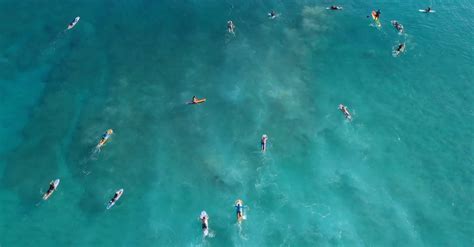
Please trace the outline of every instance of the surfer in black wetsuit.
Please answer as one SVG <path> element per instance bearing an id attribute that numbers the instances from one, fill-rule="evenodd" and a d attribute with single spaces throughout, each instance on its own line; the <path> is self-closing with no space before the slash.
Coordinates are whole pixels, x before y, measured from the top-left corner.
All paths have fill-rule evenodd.
<path id="1" fill-rule="evenodd" d="M 202 224 L 202 229 L 204 230 L 208 229 L 208 218 L 207 214 L 205 215 L 201 218 Z"/>
<path id="2" fill-rule="evenodd" d="M 271 19 L 273 19 L 277 17 L 277 13 L 273 10 L 269 13 L 268 12 L 268 17 Z"/>
<path id="3" fill-rule="evenodd" d="M 47 192 L 46 193 L 48 194 L 55 190 L 55 187 L 54 182 L 53 180 L 50 184 L 50 186 Z"/>
<path id="4" fill-rule="evenodd" d="M 398 21 L 394 20 L 393 19 L 392 24 L 400 33 L 403 32 L 403 28 L 402 23 L 401 25 Z"/>
<path id="5" fill-rule="evenodd" d="M 116 192 L 114 195 L 114 196 L 110 201 L 109 203 L 113 203 L 117 201 L 117 199 L 119 196 L 120 195 L 119 192 Z"/>
<path id="6" fill-rule="evenodd" d="M 401 43 L 401 45 L 400 43 L 396 49 L 395 49 L 394 53 L 397 57 L 401 52 L 402 54 L 405 50 L 405 43 Z"/>

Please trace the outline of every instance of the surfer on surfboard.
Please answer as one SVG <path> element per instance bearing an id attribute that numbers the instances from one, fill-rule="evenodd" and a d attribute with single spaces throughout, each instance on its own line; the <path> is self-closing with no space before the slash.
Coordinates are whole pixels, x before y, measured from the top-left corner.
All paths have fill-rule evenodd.
<path id="1" fill-rule="evenodd" d="M 402 43 L 398 45 L 396 49 L 394 49 L 393 54 L 394 56 L 398 56 L 405 51 L 405 43 Z"/>
<path id="2" fill-rule="evenodd" d="M 400 34 L 403 33 L 404 29 L 403 25 L 398 22 L 399 21 L 393 20 L 391 22 L 394 27 L 397 31 L 399 31 Z"/>
<path id="3" fill-rule="evenodd" d="M 80 18 L 78 15 L 72 22 L 68 25 L 67 30 L 69 30 L 73 28 L 74 28 L 75 25 L 79 22 Z"/>
<path id="4" fill-rule="evenodd" d="M 238 199 L 235 203 L 236 212 L 237 220 L 240 224 L 241 221 L 246 219 L 246 217 L 243 211 L 244 207 L 243 202 L 242 200 Z"/>
<path id="5" fill-rule="evenodd" d="M 326 9 L 333 10 L 342 10 L 343 8 L 339 6 L 333 5 L 329 7 Z"/>
<path id="6" fill-rule="evenodd" d="M 276 12 L 273 10 L 272 11 L 267 14 L 267 15 L 270 19 L 274 19 L 278 16 Z"/>
<path id="7" fill-rule="evenodd" d="M 204 237 L 205 235 L 206 237 L 209 233 L 209 227 L 208 223 L 209 217 L 206 212 L 207 211 L 202 211 L 200 217 Z"/>
<path id="8" fill-rule="evenodd" d="M 266 148 L 268 137 L 265 133 L 263 136 L 262 134 L 261 143 L 261 149 L 262 151 L 266 151 Z"/>
<path id="9" fill-rule="evenodd" d="M 381 26 L 380 20 L 379 20 L 381 12 L 380 10 L 375 11 L 374 9 L 371 13 L 371 17 L 372 17 L 376 25 L 376 26 L 380 28 Z M 368 15 L 367 18 L 369 17 Z"/>
<path id="10" fill-rule="evenodd" d="M 434 9 L 433 11 L 431 7 L 426 8 L 428 9 L 421 9 L 418 11 L 426 13 L 431 13 L 435 12 Z"/>
<path id="11" fill-rule="evenodd" d="M 112 129 L 108 129 L 102 136 L 101 139 L 97 145 L 97 149 L 99 149 L 106 143 L 113 133 L 113 130 Z"/>
<path id="12" fill-rule="evenodd" d="M 345 106 L 342 104 L 340 104 L 338 108 L 344 115 L 347 118 L 345 119 L 352 120 L 351 114 L 349 112 L 347 106 Z"/>
<path id="13" fill-rule="evenodd" d="M 51 181 L 50 184 L 48 191 L 43 195 L 43 200 L 47 200 L 54 192 L 57 188 L 59 184 L 60 180 L 58 179 Z"/>
<path id="14" fill-rule="evenodd" d="M 107 206 L 107 209 L 109 209 L 114 206 L 117 201 L 119 200 L 122 195 L 124 190 L 123 189 L 119 189 L 121 190 L 116 191 L 113 197 L 109 202 Z"/>
<path id="15" fill-rule="evenodd" d="M 230 19 L 227 23 L 227 26 L 228 32 L 235 35 L 235 31 L 233 30 L 235 30 L 235 26 L 231 20 Z"/>
<path id="16" fill-rule="evenodd" d="M 379 20 L 381 12 L 382 11 L 378 10 L 376 11 L 372 11 L 372 12 L 371 14 L 374 20 Z"/>
<path id="17" fill-rule="evenodd" d="M 199 99 L 195 96 L 194 95 L 192 99 L 189 103 L 188 101 L 188 104 L 198 104 L 202 103 L 206 101 L 206 98 L 200 99 Z"/>

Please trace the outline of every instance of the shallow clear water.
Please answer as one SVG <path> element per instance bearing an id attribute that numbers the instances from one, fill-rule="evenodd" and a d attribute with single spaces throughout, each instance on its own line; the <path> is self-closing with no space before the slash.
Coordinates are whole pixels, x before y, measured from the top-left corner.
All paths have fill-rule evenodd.
<path id="1" fill-rule="evenodd" d="M 55 2 L 51 3 L 0 1 L 0 31 L 0 136 L 3 141 L 0 147 L 0 246 L 7 246 L 193 246 L 472 246 L 474 242 L 474 135 L 474 89 L 473 2 L 466 0 L 430 2 L 437 13 L 427 15 L 416 11 L 429 5 L 430 1 L 380 1 L 377 6 L 358 0 L 340 1 L 345 10 L 338 12 L 325 10 L 334 1 L 117 1 Z M 247 220 L 240 225 L 236 224 L 233 202 L 239 197 L 248 205 Z M 114 136 L 98 155 L 91 154 L 100 136 L 108 128 L 114 128 Z M 198 218 L 202 209 L 209 213 L 212 237 L 203 239 Z M 62 179 L 59 188 L 48 201 L 42 202 L 41 197 L 54 177 Z M 382 29 L 377 29 L 366 16 L 374 8 L 381 8 Z M 124 195 L 112 209 L 105 210 L 106 203 L 118 188 L 124 188 Z M 353 121 L 348 123 L 337 109 L 339 103 L 345 103 L 353 114 Z M 405 40 L 408 50 L 399 57 L 392 57 L 392 48 Z M 405 26 L 406 35 L 398 35 L 390 23 L 394 18 Z M 269 135 L 269 147 L 266 153 L 259 152 L 261 134 Z M 208 98 L 204 105 L 185 105 L 193 95 Z M 82 19 L 75 28 L 66 32 L 61 31 L 78 14 Z M 237 27 L 235 37 L 226 33 L 226 23 L 231 18 Z M 265 15 L 271 8 L 282 14 L 276 20 L 269 20 Z"/>

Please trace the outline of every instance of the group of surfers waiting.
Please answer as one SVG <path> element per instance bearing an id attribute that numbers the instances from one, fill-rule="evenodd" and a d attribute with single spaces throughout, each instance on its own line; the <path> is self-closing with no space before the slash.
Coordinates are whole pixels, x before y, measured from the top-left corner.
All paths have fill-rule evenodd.
<path id="1" fill-rule="evenodd" d="M 397 56 L 404 52 L 406 47 L 405 43 L 401 43 L 395 47 L 393 51 L 393 55 Z M 379 20 L 381 13 L 380 9 L 376 11 L 374 10 L 371 14 L 372 17 L 379 27 L 381 26 Z M 234 35 L 235 35 L 235 30 L 236 26 L 230 19 L 227 23 L 227 28 L 228 32 Z M 400 34 L 403 33 L 403 25 L 398 22 L 399 21 L 393 20 L 391 22 L 394 27 Z M 275 19 L 279 15 L 273 10 L 266 15 L 271 19 Z M 326 9 L 331 10 L 343 10 L 343 7 L 335 5 L 330 6 Z M 427 13 L 431 13 L 435 11 L 430 7 L 427 8 L 418 10 L 421 12 Z"/>
<path id="2" fill-rule="evenodd" d="M 246 208 L 243 203 L 242 199 L 238 199 L 235 203 L 236 215 L 237 220 L 239 223 L 246 219 L 244 212 L 244 208 Z M 114 133 L 113 129 L 108 129 L 101 137 L 97 145 L 96 146 L 96 150 L 100 150 L 109 140 Z M 43 200 L 48 200 L 52 194 L 56 191 L 60 183 L 60 179 L 57 179 L 50 182 L 50 185 L 47 191 L 43 196 Z M 202 224 L 202 228 L 204 236 L 207 236 L 209 233 L 209 217 L 206 212 L 207 211 L 202 211 L 200 217 Z M 114 206 L 116 202 L 120 199 L 124 191 L 123 187 L 114 193 L 113 197 L 109 201 L 105 209 L 109 209 Z M 353 120 L 347 106 L 340 104 L 338 108 L 344 115 L 347 120 Z M 263 134 L 260 141 L 261 147 L 261 151 L 264 152 L 267 150 L 268 135 Z M 192 101 L 188 104 L 198 104 L 202 103 L 206 101 L 206 99 L 199 99 L 195 96 L 193 96 Z"/>
<path id="3" fill-rule="evenodd" d="M 236 215 L 237 220 L 239 223 L 245 219 L 244 209 L 245 207 L 242 200 L 238 199 L 235 203 Z M 47 200 L 57 189 L 61 179 L 52 180 L 47 191 L 43 196 L 43 200 Z M 114 133 L 112 129 L 108 129 L 101 137 L 96 147 L 99 151 L 107 142 Z M 202 211 L 200 217 L 202 224 L 203 233 L 206 237 L 209 233 L 209 217 L 205 211 Z M 122 195 L 124 191 L 123 189 L 119 189 L 109 201 L 106 208 L 109 209 L 115 205 Z M 338 108 L 343 114 L 347 120 L 351 121 L 352 117 L 346 105 L 340 104 Z M 268 137 L 265 133 L 261 138 L 261 149 L 264 153 L 267 149 L 267 145 Z M 195 96 L 193 96 L 191 101 L 187 104 L 200 104 L 205 102 L 207 98 L 200 99 Z M 235 34 L 235 29 L 236 27 L 230 19 L 227 23 L 228 33 Z M 405 44 L 401 43 L 396 47 L 394 51 L 397 55 L 405 51 Z M 403 32 L 403 26 L 399 22 L 394 20 L 395 21 L 391 21 L 392 25 L 401 33 Z M 80 18 L 78 15 L 68 26 L 66 30 L 72 29 L 79 22 Z M 378 21 L 380 17 L 381 11 L 377 10 L 372 12 L 372 16 L 375 21 Z M 270 19 L 274 19 L 279 15 L 273 10 L 267 14 Z M 334 5 L 326 8 L 330 10 L 342 10 L 342 7 Z M 420 11 L 421 12 L 429 13 L 434 12 L 429 6 L 428 8 Z"/>

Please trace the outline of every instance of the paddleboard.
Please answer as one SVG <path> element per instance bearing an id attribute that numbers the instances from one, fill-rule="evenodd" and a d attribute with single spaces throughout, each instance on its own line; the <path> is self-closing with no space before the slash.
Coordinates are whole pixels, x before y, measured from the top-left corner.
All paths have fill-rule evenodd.
<path id="1" fill-rule="evenodd" d="M 112 201 L 113 199 L 113 198 L 110 200 L 107 206 L 107 209 L 109 209 L 114 206 L 117 201 L 119 200 L 122 195 L 124 190 L 122 189 L 119 190 L 115 193 L 118 193 L 118 195 L 116 199 L 114 200 L 116 201 Z M 114 195 L 115 197 L 115 194 Z"/>
<path id="2" fill-rule="evenodd" d="M 50 194 L 46 193 L 44 194 L 43 199 L 46 200 L 52 195 L 57 188 L 60 182 L 60 179 L 57 179 L 53 181 L 50 183 L 50 186 L 52 182 L 53 186 L 54 184 L 54 189 L 50 192 L 48 193 Z M 49 188 L 48 189 L 49 191 Z"/>

